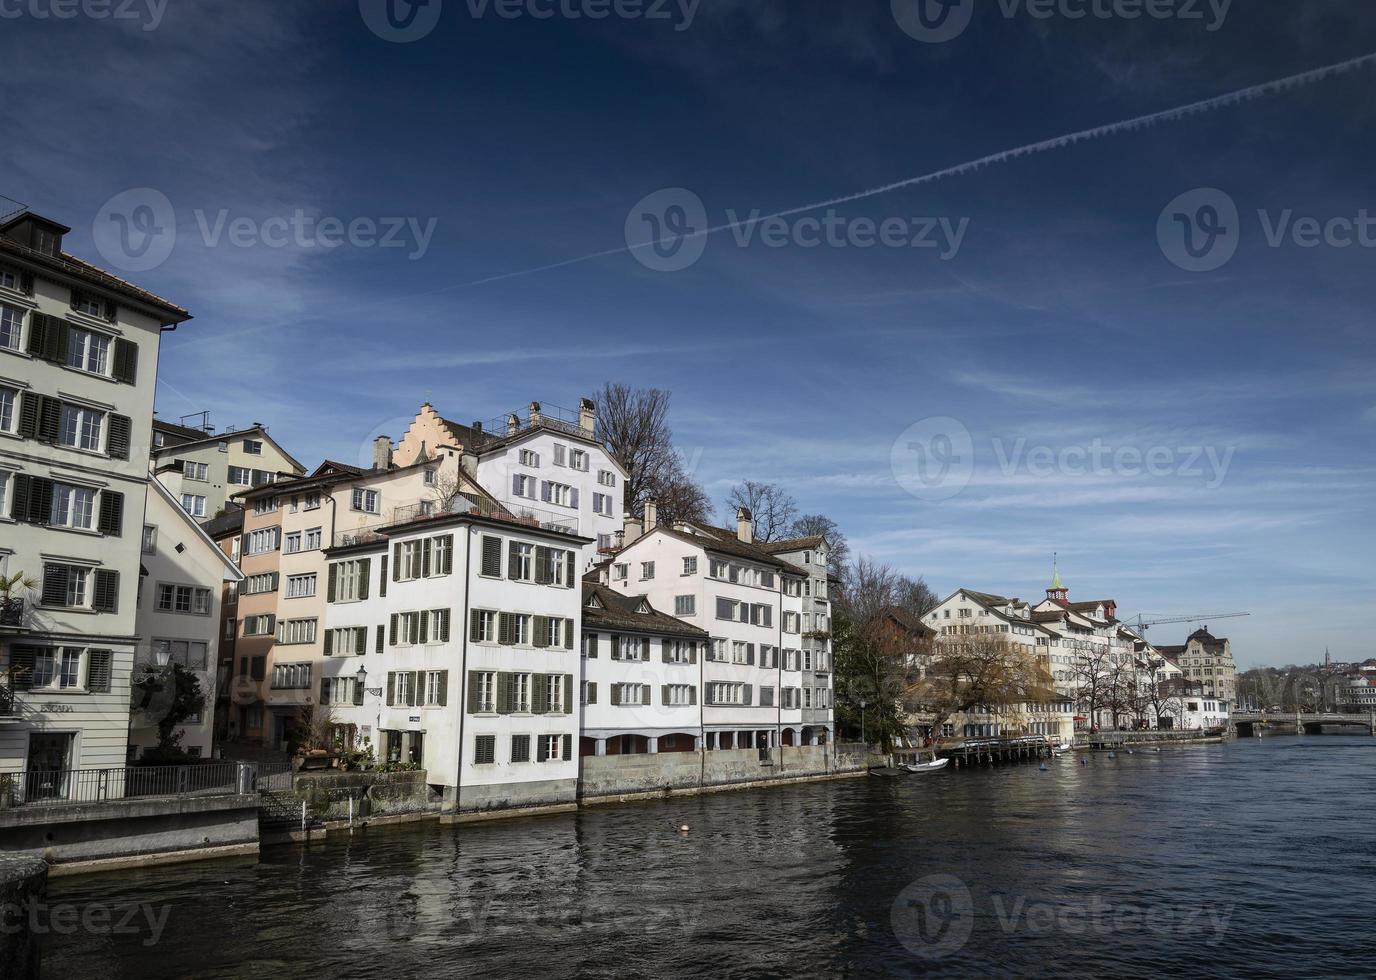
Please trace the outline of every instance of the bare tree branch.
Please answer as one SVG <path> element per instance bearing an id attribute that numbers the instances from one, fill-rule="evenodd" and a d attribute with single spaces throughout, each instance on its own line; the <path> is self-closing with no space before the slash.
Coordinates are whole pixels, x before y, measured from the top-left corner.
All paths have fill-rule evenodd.
<path id="1" fill-rule="evenodd" d="M 759 542 L 767 542 L 784 539 L 792 529 L 797 511 L 797 504 L 791 494 L 779 485 L 746 480 L 732 488 L 725 501 L 728 522 L 734 522 L 737 510 L 742 507 L 749 508 L 754 520 L 754 539 Z"/>

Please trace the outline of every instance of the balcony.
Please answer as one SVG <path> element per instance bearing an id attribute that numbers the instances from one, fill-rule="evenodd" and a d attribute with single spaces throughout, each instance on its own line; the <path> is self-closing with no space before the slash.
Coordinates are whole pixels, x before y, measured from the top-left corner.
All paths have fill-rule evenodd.
<path id="1" fill-rule="evenodd" d="M 475 494 L 461 493 L 450 502 L 448 514 L 440 514 L 437 502 L 422 501 L 393 508 L 390 519 L 362 527 L 336 532 L 332 539 L 332 547 L 337 548 L 368 544 L 386 540 L 385 530 L 396 525 L 456 514 L 471 514 L 519 525 L 573 535 L 579 532 L 578 517 L 522 504 L 504 505 Z"/>
<path id="2" fill-rule="evenodd" d="M 586 417 L 581 412 L 533 401 L 525 413 L 513 412 L 481 423 L 481 433 L 484 438 L 502 439 L 532 429 L 542 429 L 590 439 L 594 434 L 590 430 L 595 423 L 590 409 Z"/>

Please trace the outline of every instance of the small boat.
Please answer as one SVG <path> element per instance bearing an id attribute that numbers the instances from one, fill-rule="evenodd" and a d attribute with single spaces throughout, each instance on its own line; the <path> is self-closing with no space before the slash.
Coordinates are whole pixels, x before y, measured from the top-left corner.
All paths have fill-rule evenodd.
<path id="1" fill-rule="evenodd" d="M 868 769 L 868 775 L 889 778 L 894 778 L 909 775 L 908 771 L 904 768 L 892 767 L 872 767 Z"/>
<path id="2" fill-rule="evenodd" d="M 935 759 L 931 761 L 906 764 L 902 767 L 910 773 L 917 774 L 929 773 L 941 770 L 945 768 L 949 762 L 949 759 Z"/>

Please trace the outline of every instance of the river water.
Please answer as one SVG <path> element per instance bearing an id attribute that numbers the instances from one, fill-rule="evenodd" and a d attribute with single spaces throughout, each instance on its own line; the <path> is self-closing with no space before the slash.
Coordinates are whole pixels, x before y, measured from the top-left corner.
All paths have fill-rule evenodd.
<path id="1" fill-rule="evenodd" d="M 45 951 L 45 980 L 186 977 L 490 977 L 1048 975 L 1316 977 L 1376 975 L 1376 944 L 1369 939 L 1376 908 L 1376 738 L 1309 735 L 1093 757 L 1085 766 L 1076 758 L 891 780 L 867 778 L 591 809 L 575 814 L 447 828 L 429 824 L 334 836 L 320 846 L 270 849 L 259 861 L 226 861 L 54 880 L 49 893 L 57 917 Z"/>

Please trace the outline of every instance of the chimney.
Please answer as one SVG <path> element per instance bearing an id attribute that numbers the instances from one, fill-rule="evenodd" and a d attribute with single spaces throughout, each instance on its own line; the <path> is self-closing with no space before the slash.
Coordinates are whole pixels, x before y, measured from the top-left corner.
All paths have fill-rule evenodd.
<path id="1" fill-rule="evenodd" d="M 737 522 L 737 538 L 743 543 L 749 544 L 753 543 L 753 518 L 750 509 L 745 507 L 739 507 L 736 514 Z"/>
<path id="2" fill-rule="evenodd" d="M 475 447 L 481 447 L 483 443 L 483 423 L 479 420 L 475 420 L 471 426 Z"/>
<path id="3" fill-rule="evenodd" d="M 528 422 L 531 427 L 538 427 L 541 423 L 541 407 L 539 401 L 531 401 L 529 408 L 529 415 Z"/>
<path id="4" fill-rule="evenodd" d="M 624 523 L 624 541 L 626 545 L 632 544 L 643 535 L 643 526 L 642 521 L 635 519 L 627 518 Z"/>
<path id="5" fill-rule="evenodd" d="M 658 526 L 657 515 L 657 502 L 652 498 L 645 500 L 643 511 L 643 525 L 646 533 L 653 530 Z"/>
<path id="6" fill-rule="evenodd" d="M 595 404 L 591 399 L 583 398 L 580 402 L 578 417 L 579 431 L 591 438 L 595 433 L 596 411 Z"/>
<path id="7" fill-rule="evenodd" d="M 374 441 L 373 460 L 373 468 L 379 470 L 389 470 L 392 466 L 392 445 L 389 435 L 378 435 Z"/>
<path id="8" fill-rule="evenodd" d="M 514 413 L 510 413 L 506 419 L 507 435 L 513 435 L 520 429 L 520 418 Z"/>
<path id="9" fill-rule="evenodd" d="M 625 541 L 625 534 L 624 529 L 614 532 L 613 537 L 613 547 L 616 551 L 620 551 L 624 547 Z"/>

